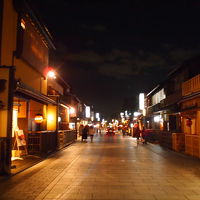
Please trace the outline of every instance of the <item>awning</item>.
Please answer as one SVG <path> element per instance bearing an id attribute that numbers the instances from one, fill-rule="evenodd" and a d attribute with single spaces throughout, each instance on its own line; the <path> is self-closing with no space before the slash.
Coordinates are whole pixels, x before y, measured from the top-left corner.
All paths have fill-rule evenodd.
<path id="1" fill-rule="evenodd" d="M 189 95 L 183 97 L 182 100 L 179 101 L 179 103 L 182 103 L 189 100 L 193 100 L 192 99 L 200 97 L 200 92 L 195 92 L 197 93 L 193 93 Z"/>
<path id="2" fill-rule="evenodd" d="M 30 99 L 33 99 L 42 103 L 46 104 L 50 104 L 57 105 L 57 102 L 46 96 L 38 92 L 33 89 L 29 88 L 25 88 L 25 85 L 17 84 L 16 91 L 15 90 L 15 95 L 24 97 L 25 96 Z"/>

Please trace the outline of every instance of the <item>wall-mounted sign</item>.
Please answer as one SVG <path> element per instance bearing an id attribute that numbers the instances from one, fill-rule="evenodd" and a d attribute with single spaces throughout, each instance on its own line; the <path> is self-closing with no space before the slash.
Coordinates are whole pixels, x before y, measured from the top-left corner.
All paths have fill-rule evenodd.
<path id="1" fill-rule="evenodd" d="M 86 118 L 90 118 L 90 106 L 86 106 L 85 110 L 86 116 Z"/>
<path id="2" fill-rule="evenodd" d="M 140 93 L 139 96 L 139 109 L 142 110 L 144 109 L 144 93 Z"/>

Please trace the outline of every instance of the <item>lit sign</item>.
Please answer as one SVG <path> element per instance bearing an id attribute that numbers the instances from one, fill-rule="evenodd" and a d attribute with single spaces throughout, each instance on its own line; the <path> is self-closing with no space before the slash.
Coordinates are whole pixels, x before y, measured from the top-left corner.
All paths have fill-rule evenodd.
<path id="1" fill-rule="evenodd" d="M 96 117 L 97 119 L 100 118 L 100 117 L 99 113 L 96 113 Z"/>
<path id="2" fill-rule="evenodd" d="M 86 106 L 86 110 L 85 108 L 86 114 L 86 118 L 90 118 L 90 106 Z"/>
<path id="3" fill-rule="evenodd" d="M 142 110 L 144 109 L 144 93 L 140 93 L 139 96 L 139 109 Z"/>
<path id="4" fill-rule="evenodd" d="M 134 112 L 134 117 L 137 117 L 141 115 L 141 113 L 139 112 Z"/>

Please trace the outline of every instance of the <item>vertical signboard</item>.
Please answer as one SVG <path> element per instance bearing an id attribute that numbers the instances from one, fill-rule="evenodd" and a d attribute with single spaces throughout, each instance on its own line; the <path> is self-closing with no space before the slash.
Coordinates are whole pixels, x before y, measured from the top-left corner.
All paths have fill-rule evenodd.
<path id="1" fill-rule="evenodd" d="M 144 109 L 144 93 L 140 93 L 139 96 L 139 109 L 142 110 Z"/>
<path id="2" fill-rule="evenodd" d="M 84 117 L 89 118 L 90 118 L 91 114 L 90 116 L 90 106 L 86 106 L 85 110 L 86 116 Z"/>

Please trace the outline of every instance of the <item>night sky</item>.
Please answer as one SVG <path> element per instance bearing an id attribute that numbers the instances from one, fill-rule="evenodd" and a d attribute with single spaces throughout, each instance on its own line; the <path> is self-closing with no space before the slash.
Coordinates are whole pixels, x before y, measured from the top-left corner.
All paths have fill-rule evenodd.
<path id="1" fill-rule="evenodd" d="M 42 20 L 46 25 L 53 36 L 55 45 L 57 49 L 52 56 L 52 60 L 51 64 L 61 73 L 63 77 L 71 86 L 76 95 L 87 104 L 93 105 L 97 110 L 107 116 L 115 113 L 119 113 L 124 103 L 127 102 L 132 106 L 136 105 L 138 93 L 143 92 L 148 93 L 161 81 L 165 79 L 169 71 L 178 66 L 185 60 L 200 53 L 200 0 L 195 1 L 191 0 L 155 1 L 133 0 L 129 1 L 105 0 L 94 1 L 80 0 L 31 0 L 40 15 Z"/>

